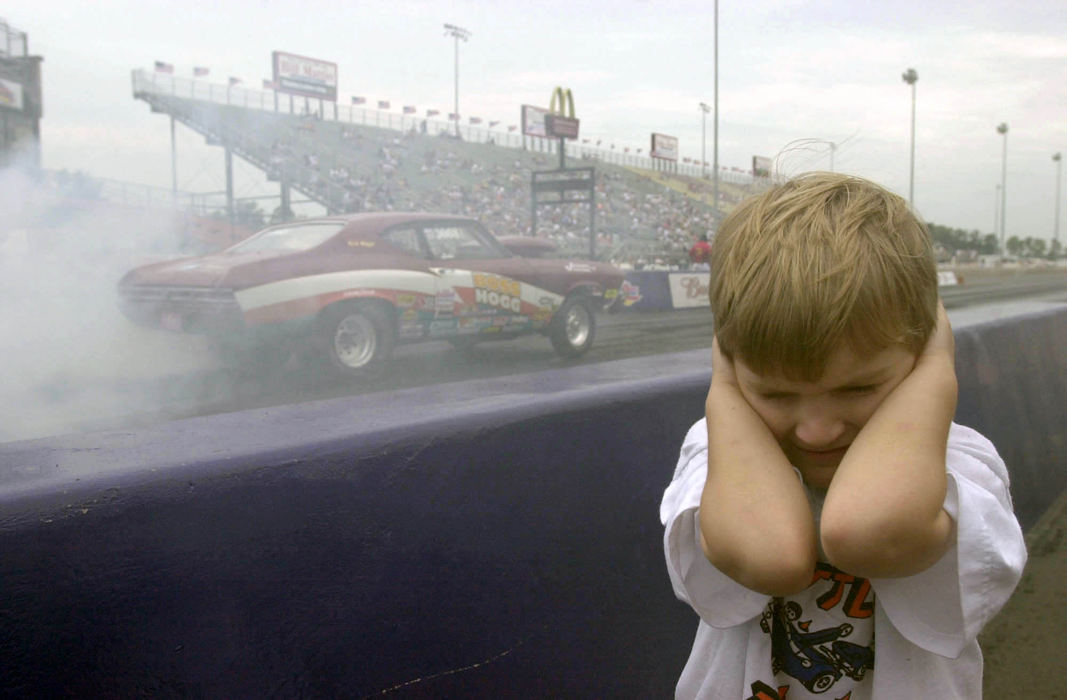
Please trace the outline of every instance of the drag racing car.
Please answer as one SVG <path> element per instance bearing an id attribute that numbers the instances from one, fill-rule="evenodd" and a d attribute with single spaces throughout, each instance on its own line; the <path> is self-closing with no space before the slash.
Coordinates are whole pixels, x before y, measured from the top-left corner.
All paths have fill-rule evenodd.
<path id="1" fill-rule="evenodd" d="M 518 237 L 505 238 L 511 247 L 494 238 L 477 220 L 456 215 L 388 212 L 322 217 L 270 227 L 219 253 L 146 265 L 131 270 L 118 282 L 119 306 L 127 317 L 137 323 L 170 331 L 207 334 L 218 347 L 266 347 L 289 353 L 295 339 L 330 368 L 344 375 L 359 376 L 380 371 L 397 344 L 444 339 L 461 348 L 489 339 L 511 338 L 530 333 L 546 334 L 559 355 L 579 357 L 592 346 L 596 333 L 596 313 L 615 304 L 625 274 L 612 264 L 544 257 L 545 244 Z"/>

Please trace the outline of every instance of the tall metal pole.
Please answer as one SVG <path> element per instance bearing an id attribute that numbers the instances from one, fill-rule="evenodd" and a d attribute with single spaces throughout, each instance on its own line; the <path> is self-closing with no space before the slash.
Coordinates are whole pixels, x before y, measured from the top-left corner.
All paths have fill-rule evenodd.
<path id="1" fill-rule="evenodd" d="M 174 115 L 171 115 L 170 120 L 171 153 L 172 159 L 172 192 L 175 196 L 177 192 L 177 177 L 176 154 L 175 123 Z"/>
<path id="2" fill-rule="evenodd" d="M 995 187 L 994 214 L 994 223 L 993 232 L 998 241 L 1000 240 L 999 229 L 1000 194 L 1001 186 L 998 182 Z"/>
<path id="3" fill-rule="evenodd" d="M 1057 172 L 1056 183 L 1055 208 L 1054 230 L 1053 235 L 1053 241 L 1058 242 L 1059 238 L 1060 208 L 1061 186 L 1061 180 L 1062 162 L 1061 153 L 1057 152 L 1052 156 L 1052 160 L 1056 163 Z"/>
<path id="4" fill-rule="evenodd" d="M 698 104 L 702 114 L 702 157 L 701 161 L 702 167 L 702 177 L 706 178 L 707 174 L 706 161 L 706 117 L 711 108 L 706 103 L 702 102 Z"/>
<path id="5" fill-rule="evenodd" d="M 1001 123 L 996 128 L 998 133 L 1003 135 L 1002 166 L 1000 217 L 1001 255 L 1006 251 L 1005 245 L 1006 231 L 1006 161 L 1007 135 L 1009 128 L 1007 123 Z"/>
<path id="6" fill-rule="evenodd" d="M 916 106 L 916 89 L 915 84 L 918 79 L 917 71 L 913 68 L 908 68 L 902 76 L 903 80 L 911 86 L 912 97 L 911 124 L 910 170 L 909 181 L 909 204 L 914 206 L 914 175 L 915 153 L 915 128 Z"/>
<path id="7" fill-rule="evenodd" d="M 446 36 L 450 36 L 454 37 L 454 58 L 455 62 L 454 99 L 455 134 L 458 140 L 460 136 L 459 126 L 460 120 L 458 104 L 459 75 L 458 46 L 460 40 L 467 41 L 471 34 L 468 30 L 451 24 L 445 23 L 444 27 L 446 31 Z"/>
<path id="8" fill-rule="evenodd" d="M 718 0 L 714 0 L 714 118 L 713 149 L 714 205 L 714 209 L 717 213 L 719 209 L 719 175 L 718 152 L 718 124 L 719 120 L 718 99 L 718 57 L 719 53 L 718 40 Z"/>
<path id="9" fill-rule="evenodd" d="M 836 144 L 834 142 L 830 142 L 830 171 L 834 173 L 834 157 L 836 148 Z"/>

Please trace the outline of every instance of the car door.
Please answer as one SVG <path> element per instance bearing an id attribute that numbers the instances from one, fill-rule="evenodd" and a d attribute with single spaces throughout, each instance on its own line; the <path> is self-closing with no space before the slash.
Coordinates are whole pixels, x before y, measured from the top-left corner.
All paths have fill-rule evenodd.
<path id="1" fill-rule="evenodd" d="M 430 266 L 437 276 L 437 291 L 435 303 L 435 320 L 430 335 L 468 334 L 506 332 L 510 333 L 528 329 L 533 315 L 540 307 L 533 287 L 526 282 L 530 279 L 530 268 L 525 260 L 511 254 L 472 221 L 448 220 L 423 224 L 422 231 L 431 256 Z"/>

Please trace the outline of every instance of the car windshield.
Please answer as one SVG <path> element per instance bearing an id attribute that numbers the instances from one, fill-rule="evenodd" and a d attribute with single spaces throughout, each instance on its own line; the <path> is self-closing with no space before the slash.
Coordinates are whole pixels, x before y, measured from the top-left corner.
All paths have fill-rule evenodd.
<path id="1" fill-rule="evenodd" d="M 322 243 L 339 232 L 345 226 L 343 222 L 323 223 L 294 225 L 272 228 L 263 231 L 231 248 L 229 252 L 282 251 L 290 251 L 294 252 L 308 250 Z"/>

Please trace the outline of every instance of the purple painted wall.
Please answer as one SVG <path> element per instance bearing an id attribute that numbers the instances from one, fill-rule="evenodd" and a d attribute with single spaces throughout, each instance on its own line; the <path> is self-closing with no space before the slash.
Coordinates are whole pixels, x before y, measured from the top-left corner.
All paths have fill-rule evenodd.
<path id="1" fill-rule="evenodd" d="M 392 688 L 390 697 L 493 696 L 669 697 L 696 630 L 693 614 L 673 598 L 663 563 L 658 507 L 686 428 L 701 415 L 708 377 L 706 350 L 527 375 L 193 419 L 139 431 L 104 433 L 0 445 L 0 695 L 277 697 L 364 696 Z M 1067 311 L 957 330 L 961 390 L 959 419 L 991 435 L 1008 460 L 1021 519 L 1029 526 L 1065 486 L 1067 430 L 1057 411 L 1067 390 Z"/>

